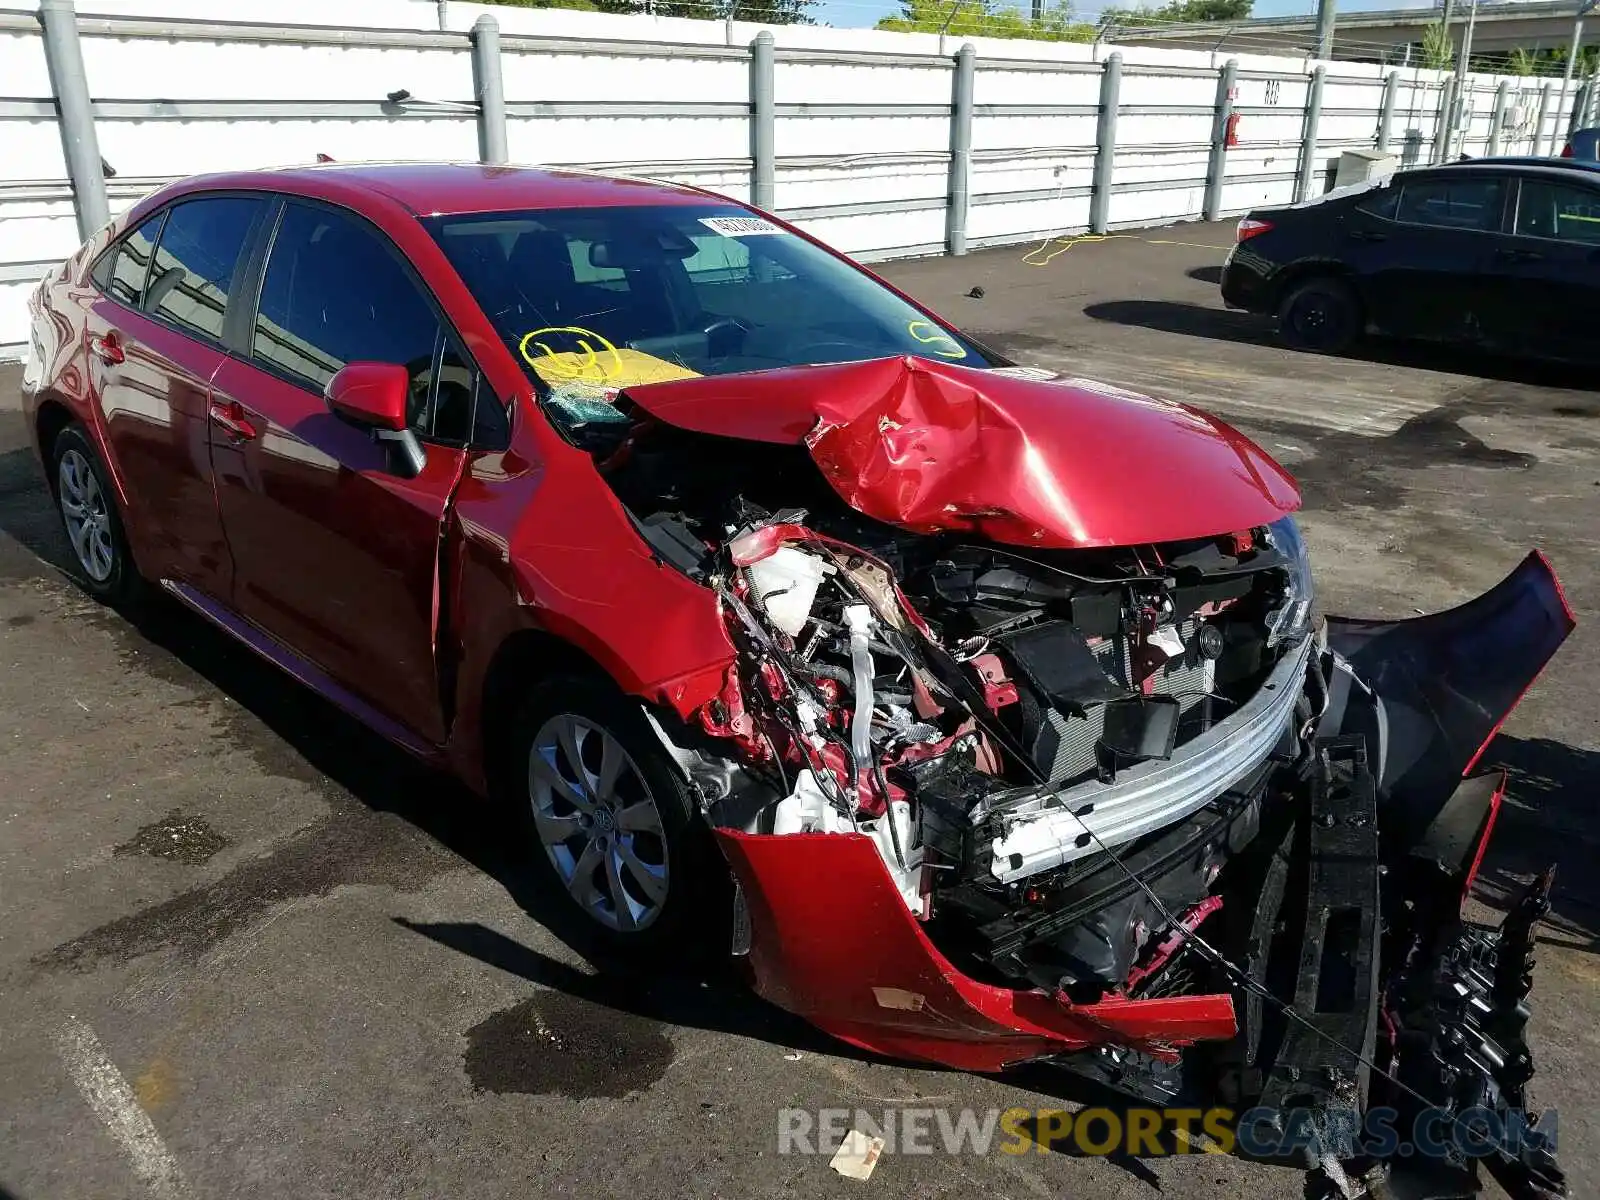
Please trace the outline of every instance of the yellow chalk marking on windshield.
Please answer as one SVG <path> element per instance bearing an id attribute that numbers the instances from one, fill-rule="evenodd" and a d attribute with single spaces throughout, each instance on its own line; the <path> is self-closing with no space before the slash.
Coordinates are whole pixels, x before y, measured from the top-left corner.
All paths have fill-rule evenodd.
<path id="1" fill-rule="evenodd" d="M 600 333 L 581 327 L 546 327 L 530 331 L 519 342 L 519 352 L 529 366 L 550 379 L 603 383 L 622 373 L 622 361 L 618 348 Z M 577 350 L 553 350 L 549 341 L 571 340 L 576 343 Z M 530 343 L 543 353 L 537 358 L 529 352 Z"/>
<path id="2" fill-rule="evenodd" d="M 907 324 L 907 332 L 915 340 L 929 347 L 931 353 L 941 358 L 956 359 L 966 358 L 966 352 L 955 339 L 928 320 L 913 320 Z"/>

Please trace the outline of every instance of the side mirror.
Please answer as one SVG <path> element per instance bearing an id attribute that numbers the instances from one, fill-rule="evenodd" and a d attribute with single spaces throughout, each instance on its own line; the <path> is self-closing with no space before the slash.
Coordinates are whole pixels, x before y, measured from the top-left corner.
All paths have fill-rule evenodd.
<path id="1" fill-rule="evenodd" d="M 337 372 L 325 386 L 325 398 L 333 411 L 356 424 L 377 430 L 398 431 L 406 429 L 409 378 L 405 367 L 396 364 L 373 362 L 352 362 Z"/>
<path id="2" fill-rule="evenodd" d="M 323 393 L 331 411 L 347 421 L 371 431 L 372 436 L 388 450 L 390 471 L 406 478 L 414 478 L 425 466 L 425 454 L 422 445 L 408 425 L 408 405 L 411 381 L 405 366 L 390 363 L 359 361 L 347 364 L 328 381 Z"/>

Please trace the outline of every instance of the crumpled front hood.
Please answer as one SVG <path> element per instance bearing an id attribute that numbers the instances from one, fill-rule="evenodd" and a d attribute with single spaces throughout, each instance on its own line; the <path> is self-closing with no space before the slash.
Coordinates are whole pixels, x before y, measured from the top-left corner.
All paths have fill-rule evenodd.
<path id="1" fill-rule="evenodd" d="M 1299 507 L 1301 497 L 1292 477 L 1249 439 L 1211 416 L 1185 406 L 1083 380 L 1044 381 L 913 358 L 893 358 L 648 384 L 626 390 L 628 397 L 655 418 L 683 429 L 739 439 L 806 445 L 825 478 L 848 504 L 870 517 L 920 532 L 969 531 L 997 542 L 1040 547 L 1077 548 L 1162 542 L 1243 530 L 1269 522 Z"/>

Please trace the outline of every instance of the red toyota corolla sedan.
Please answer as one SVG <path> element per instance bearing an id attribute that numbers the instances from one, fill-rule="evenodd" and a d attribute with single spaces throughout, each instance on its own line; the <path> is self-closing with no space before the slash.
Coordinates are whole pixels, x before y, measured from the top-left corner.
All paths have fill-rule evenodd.
<path id="1" fill-rule="evenodd" d="M 623 952 L 732 951 L 764 995 L 856 1046 L 983 1071 L 1045 1058 L 1155 1100 L 1180 1095 L 1180 1052 L 1204 1042 L 1201 1076 L 1236 1107 L 1518 1107 L 1526 1078 L 1526 961 L 1547 878 L 1494 930 L 1459 916 L 1504 790 L 1500 775 L 1469 775 L 1499 723 L 1573 626 L 1549 565 L 1533 554 L 1497 588 L 1449 613 L 1392 623 L 1315 619 L 1292 478 L 1243 435 L 1193 408 L 1008 363 L 881 281 L 778 219 L 690 187 L 572 172 L 452 165 L 332 166 L 189 179 L 150 196 L 78 251 L 34 293 L 25 407 L 87 589 L 116 604 L 162 589 L 409 751 L 516 805 L 529 860 Z M 1549 1183 L 1554 1162 L 1535 1138 L 1485 1158 L 1497 1175 Z"/>

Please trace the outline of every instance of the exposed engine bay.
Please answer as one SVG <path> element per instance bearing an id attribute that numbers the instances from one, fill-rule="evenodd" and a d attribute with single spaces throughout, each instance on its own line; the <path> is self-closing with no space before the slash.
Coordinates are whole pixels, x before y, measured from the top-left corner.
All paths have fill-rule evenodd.
<path id="1" fill-rule="evenodd" d="M 602 469 L 653 548 L 716 591 L 738 659 L 721 699 L 699 714 L 703 731 L 735 749 L 739 774 L 721 784 L 712 820 L 750 833 L 858 832 L 872 839 L 907 906 L 946 952 L 983 978 L 1067 989 L 1088 1000 L 1126 987 L 1130 971 L 1159 947 L 1163 921 L 1136 897 L 1063 922 L 1060 902 L 1093 887 L 1104 853 L 1215 806 L 1218 778 L 1204 770 L 1176 803 L 1116 802 L 1118 789 L 1257 720 L 1263 688 L 1272 682 L 1271 730 L 1242 755 L 1231 753 L 1225 784 L 1247 790 L 1267 764 L 1297 705 L 1306 720 L 1311 700 L 1293 695 L 1308 654 L 1310 577 L 1292 520 L 1176 544 L 1080 551 L 1015 549 L 958 535 L 920 535 L 866 519 L 838 501 L 802 451 L 653 427 L 634 432 L 606 454 Z M 1224 853 L 1222 845 L 1192 862 L 1165 898 L 1181 909 L 1204 901 Z M 777 507 L 777 498 L 797 496 L 810 508 Z M 687 477 L 677 465 L 692 458 L 702 468 Z"/>
<path id="2" fill-rule="evenodd" d="M 1326 1112 L 1340 1106 L 1520 1109 L 1531 1064 L 1523 1032 L 1532 934 L 1549 882 L 1537 883 L 1501 930 L 1472 925 L 1459 915 L 1504 791 L 1498 775 L 1465 778 L 1505 715 L 1573 626 L 1553 573 L 1536 553 L 1495 589 L 1455 610 L 1407 622 L 1314 621 L 1311 569 L 1294 520 L 1283 515 L 1205 537 L 1076 548 L 984 536 L 991 509 L 951 504 L 948 521 L 886 522 L 866 511 L 930 512 L 928 498 L 868 455 L 839 466 L 818 444 L 723 436 L 665 421 L 627 394 L 553 401 L 567 437 L 587 450 L 653 554 L 712 593 L 734 654 L 717 695 L 684 724 L 656 728 L 695 789 L 740 885 L 738 952 L 748 954 L 762 993 L 854 1045 L 983 1071 L 1045 1058 L 1157 1104 L 1192 1096 Z M 1537 1140 L 1484 1160 L 1514 1197 L 1563 1195 L 1554 1160 Z M 1365 1165 L 1313 1157 L 1301 1164 L 1341 1178 Z M 902 429 L 898 413 L 869 414 L 885 437 Z"/>

